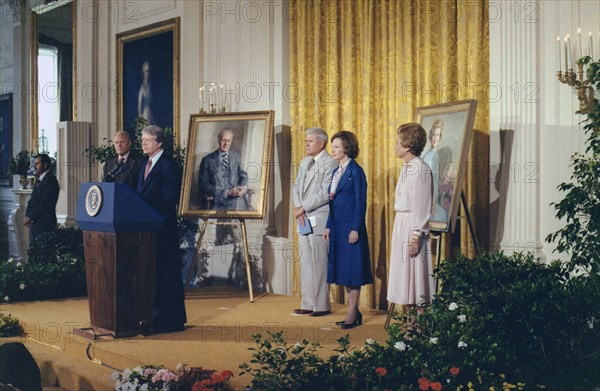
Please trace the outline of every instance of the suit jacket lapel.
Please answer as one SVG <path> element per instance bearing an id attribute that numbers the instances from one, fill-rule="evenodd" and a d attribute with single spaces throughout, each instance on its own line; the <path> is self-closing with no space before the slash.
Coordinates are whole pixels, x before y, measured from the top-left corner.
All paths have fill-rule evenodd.
<path id="1" fill-rule="evenodd" d="M 140 175 L 139 179 L 142 184 L 140 191 L 141 192 L 143 192 L 148 185 L 152 180 L 158 174 L 162 168 L 163 157 L 162 155 L 152 168 L 146 179 L 144 180 L 145 167 L 147 163 L 147 159 L 144 164 L 140 169 Z M 164 156 L 164 151 L 163 154 Z"/>
<path id="2" fill-rule="evenodd" d="M 306 165 L 306 169 L 302 179 L 302 183 L 303 195 L 304 195 L 309 187 L 315 176 L 317 171 L 317 162 L 315 162 L 311 170 L 308 170 L 308 164 Z"/>
<path id="3" fill-rule="evenodd" d="M 352 160 L 346 167 L 339 182 L 336 190 L 336 194 L 339 193 L 346 183 L 350 177 L 350 172 L 353 164 L 356 164 L 354 160 Z"/>

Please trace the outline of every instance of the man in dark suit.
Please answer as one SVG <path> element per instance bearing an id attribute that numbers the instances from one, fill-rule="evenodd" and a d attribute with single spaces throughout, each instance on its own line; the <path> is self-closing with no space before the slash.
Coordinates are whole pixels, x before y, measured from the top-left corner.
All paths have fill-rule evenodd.
<path id="1" fill-rule="evenodd" d="M 59 195 L 59 185 L 56 177 L 51 171 L 51 158 L 46 154 L 39 154 L 35 157 L 34 164 L 37 180 L 30 198 L 28 202 L 23 222 L 30 230 L 30 244 L 42 233 L 55 229 L 57 224 L 56 211 L 56 206 Z"/>
<path id="2" fill-rule="evenodd" d="M 115 151 L 117 155 L 107 160 L 103 168 L 104 174 L 104 181 L 109 182 L 126 183 L 134 192 L 137 188 L 137 184 L 139 169 L 142 160 L 137 158 L 130 153 L 131 141 L 129 133 L 123 131 L 119 131 L 114 134 L 112 141 Z"/>
<path id="3" fill-rule="evenodd" d="M 203 158 L 200 165 L 199 183 L 200 201 L 201 209 L 239 210 L 245 210 L 250 208 L 247 185 L 248 179 L 247 173 L 243 170 L 240 157 L 238 153 L 230 149 L 233 141 L 233 131 L 229 128 L 223 128 L 218 135 L 218 149 Z"/>
<path id="4" fill-rule="evenodd" d="M 181 183 L 181 171 L 176 162 L 165 154 L 163 149 L 164 137 L 164 130 L 157 126 L 151 125 L 145 127 L 142 131 L 142 148 L 144 153 L 149 158 L 142 163 L 139 171 L 137 191 L 142 197 L 147 202 L 165 218 L 164 224 L 158 233 L 156 245 L 157 249 L 156 268 L 156 286 L 155 305 L 153 310 L 154 322 L 154 329 L 156 333 L 182 331 L 187 320 L 184 301 L 184 293 L 180 267 L 179 244 L 178 246 L 176 208 L 179 198 Z"/>

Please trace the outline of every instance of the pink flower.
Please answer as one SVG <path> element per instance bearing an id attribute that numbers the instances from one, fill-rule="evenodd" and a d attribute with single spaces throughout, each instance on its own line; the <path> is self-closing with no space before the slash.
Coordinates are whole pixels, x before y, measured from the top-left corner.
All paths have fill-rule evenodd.
<path id="1" fill-rule="evenodd" d="M 455 376 L 459 374 L 460 372 L 460 368 L 456 367 L 451 367 L 449 371 L 451 375 Z"/>
<path id="2" fill-rule="evenodd" d="M 380 377 L 384 377 L 387 373 L 387 371 L 386 369 L 382 367 L 379 367 L 375 369 L 375 371 Z"/>
<path id="3" fill-rule="evenodd" d="M 441 391 L 442 389 L 442 384 L 439 382 L 432 382 L 430 385 L 431 389 L 434 391 Z"/>

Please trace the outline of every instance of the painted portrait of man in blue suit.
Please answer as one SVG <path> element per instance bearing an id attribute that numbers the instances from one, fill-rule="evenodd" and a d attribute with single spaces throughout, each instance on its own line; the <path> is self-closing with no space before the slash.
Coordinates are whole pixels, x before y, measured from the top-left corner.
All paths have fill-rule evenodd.
<path id="1" fill-rule="evenodd" d="M 250 209 L 249 195 L 248 190 L 248 175 L 243 169 L 241 159 L 239 153 L 231 149 L 234 135 L 232 128 L 224 127 L 218 134 L 218 149 L 204 157 L 200 164 L 199 182 L 200 204 L 200 209 L 227 210 L 245 210 Z"/>

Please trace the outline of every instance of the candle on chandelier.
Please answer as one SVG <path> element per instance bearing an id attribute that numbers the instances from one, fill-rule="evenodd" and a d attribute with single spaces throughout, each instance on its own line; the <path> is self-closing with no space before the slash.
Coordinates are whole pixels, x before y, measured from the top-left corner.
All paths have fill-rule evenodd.
<path id="1" fill-rule="evenodd" d="M 572 56 L 571 46 L 570 33 L 567 33 L 566 42 L 568 47 L 567 50 L 567 54 L 568 58 L 567 63 L 567 67 L 568 69 L 572 69 L 572 63 L 571 65 L 572 60 Z M 569 66 L 570 64 L 571 66 L 571 68 L 569 68 Z"/>
<path id="2" fill-rule="evenodd" d="M 582 47 L 581 28 L 579 27 L 578 26 L 577 30 L 579 45 L 578 50 L 578 54 L 576 60 L 581 58 L 582 57 L 583 57 Z"/>
<path id="3" fill-rule="evenodd" d="M 557 36 L 558 46 L 558 71 L 560 72 L 562 60 L 561 59 L 561 41 L 560 36 Z"/>
<path id="4" fill-rule="evenodd" d="M 567 47 L 568 36 L 566 36 L 564 37 L 565 47 L 564 46 L 565 54 L 565 74 L 568 70 L 568 45 Z"/>
<path id="5" fill-rule="evenodd" d="M 588 33 L 589 37 L 588 42 L 588 54 L 592 59 L 594 56 L 593 48 L 592 31 L 589 31 Z"/>

